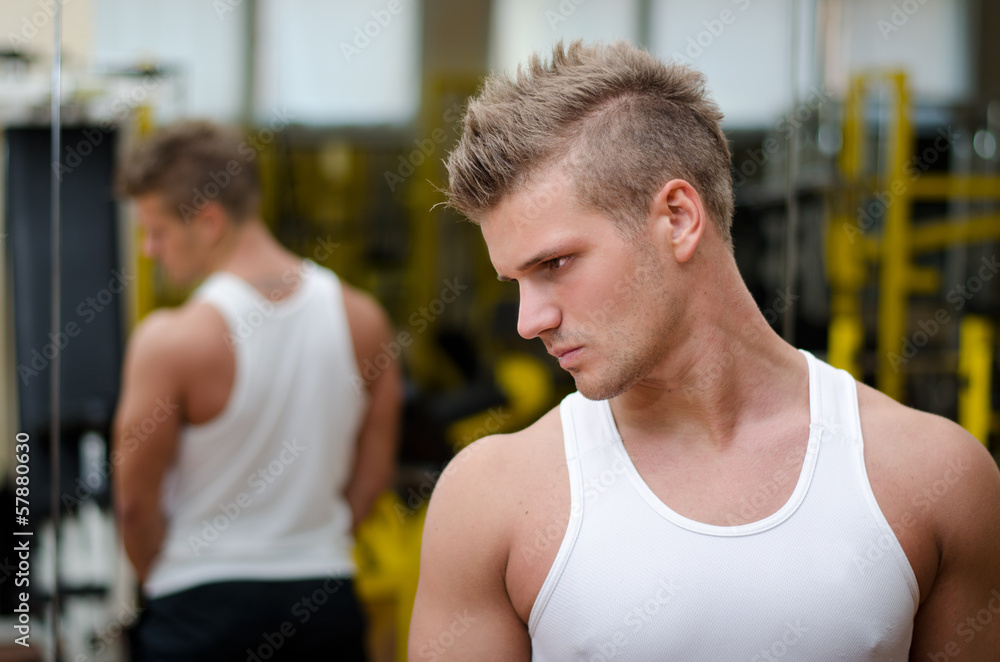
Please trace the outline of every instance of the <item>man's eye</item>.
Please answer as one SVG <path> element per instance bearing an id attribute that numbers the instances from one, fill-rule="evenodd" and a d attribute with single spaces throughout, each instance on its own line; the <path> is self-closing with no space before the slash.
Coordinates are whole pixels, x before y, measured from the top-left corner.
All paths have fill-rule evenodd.
<path id="1" fill-rule="evenodd" d="M 565 266 L 571 258 L 571 256 L 562 256 L 547 261 L 546 265 L 550 271 L 558 270 Z"/>

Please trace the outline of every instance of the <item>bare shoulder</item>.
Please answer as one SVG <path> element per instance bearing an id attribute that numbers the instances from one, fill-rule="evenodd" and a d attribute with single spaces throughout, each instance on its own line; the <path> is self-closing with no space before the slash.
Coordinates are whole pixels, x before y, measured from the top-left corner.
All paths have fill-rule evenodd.
<path id="1" fill-rule="evenodd" d="M 943 479 L 952 486 L 969 479 L 989 481 L 998 476 L 996 463 L 983 445 L 958 424 L 943 417 L 907 407 L 870 387 L 859 384 L 859 404 L 866 449 L 866 459 L 885 465 L 891 465 L 898 479 L 911 483 L 914 489 Z"/>
<path id="2" fill-rule="evenodd" d="M 879 504 L 908 556 L 918 581 L 922 603 L 932 593 L 949 564 L 962 557 L 967 562 L 982 554 L 983 545 L 999 546 L 983 536 L 986 531 L 1000 532 L 1000 471 L 986 448 L 959 425 L 945 418 L 904 406 L 872 388 L 859 384 L 859 403 L 865 448 L 865 461 L 873 491 Z M 993 569 L 1000 567 L 1000 556 L 994 556 Z"/>
<path id="3" fill-rule="evenodd" d="M 410 634 L 411 658 L 431 650 L 442 655 L 437 659 L 526 660 L 530 658 L 530 642 L 521 609 L 508 587 L 510 551 L 520 529 L 522 513 L 537 511 L 535 504 L 548 487 L 538 477 L 551 470 L 553 446 L 561 447 L 561 434 L 553 441 L 551 432 L 558 431 L 558 408 L 524 430 L 513 434 L 488 436 L 467 446 L 447 465 L 433 493 L 425 522 L 419 583 Z M 463 634 L 467 626 L 471 636 L 458 638 L 446 652 L 435 648 L 436 634 L 460 621 Z"/>
<path id="4" fill-rule="evenodd" d="M 446 466 L 435 489 L 431 504 L 434 510 L 462 511 L 468 509 L 476 511 L 485 506 L 496 519 L 494 523 L 496 534 L 510 533 L 510 516 L 517 511 L 519 505 L 532 498 L 543 485 L 538 484 L 538 479 L 561 465 L 565 469 L 565 458 L 562 452 L 562 437 L 557 406 L 529 427 L 514 433 L 488 436 L 475 441 L 464 449 Z M 429 523 L 433 513 L 429 512 Z"/>
<path id="5" fill-rule="evenodd" d="M 200 415 L 199 406 L 219 409 L 228 396 L 234 373 L 233 341 L 222 315 L 213 307 L 205 303 L 195 301 L 174 309 L 163 309 L 152 312 L 135 328 L 130 338 L 126 366 L 126 379 L 154 380 L 171 384 L 170 390 L 187 400 L 194 396 L 195 405 L 189 413 L 199 420 L 211 416 L 211 411 Z"/>
<path id="6" fill-rule="evenodd" d="M 345 309 L 347 313 L 352 332 L 356 331 L 361 334 L 382 334 L 390 328 L 389 318 L 381 304 L 372 295 L 341 281 Z"/>
<path id="7" fill-rule="evenodd" d="M 1000 648 L 1000 622 L 994 616 L 1000 612 L 1000 497 L 1000 470 L 983 445 L 960 426 L 941 417 L 907 408 L 868 387 L 858 387 L 867 466 L 873 491 L 912 565 L 920 590 L 920 604 L 915 617 L 910 659 L 993 659 Z"/>
<path id="8" fill-rule="evenodd" d="M 345 310 L 358 364 L 363 364 L 366 359 L 373 361 L 390 337 L 392 329 L 391 321 L 381 304 L 371 295 L 341 281 Z"/>
<path id="9" fill-rule="evenodd" d="M 184 316 L 180 309 L 159 309 L 151 312 L 141 321 L 134 328 L 129 338 L 129 347 L 128 351 L 131 358 L 147 360 L 156 359 L 164 360 L 169 359 L 178 354 L 182 344 L 180 340 L 181 333 L 184 329 Z"/>
<path id="10" fill-rule="evenodd" d="M 174 359 L 185 365 L 203 365 L 205 361 L 214 362 L 213 358 L 221 355 L 232 356 L 233 338 L 221 313 L 213 305 L 196 300 L 190 301 L 179 308 L 154 312 L 146 319 L 150 321 L 154 316 L 161 319 L 157 324 L 162 337 L 163 349 L 171 353 Z"/>

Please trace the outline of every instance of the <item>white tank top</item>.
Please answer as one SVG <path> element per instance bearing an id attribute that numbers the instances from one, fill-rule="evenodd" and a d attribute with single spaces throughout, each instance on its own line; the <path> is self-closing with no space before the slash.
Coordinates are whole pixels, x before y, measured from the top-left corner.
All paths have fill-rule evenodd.
<path id="1" fill-rule="evenodd" d="M 607 401 L 590 401 L 575 392 L 563 400 L 560 409 L 569 471 L 572 507 L 568 529 L 529 616 L 534 662 L 586 660 L 717 662 L 793 660 L 907 661 L 919 591 L 909 562 L 874 498 L 865 468 L 854 378 L 805 353 L 809 369 L 810 429 L 806 455 L 792 496 L 776 513 L 756 522 L 734 526 L 709 525 L 683 517 L 663 504 L 641 479 L 624 448 Z"/>
<path id="2" fill-rule="evenodd" d="M 163 505 L 167 520 L 166 539 L 143 590 L 152 598 L 210 582 L 244 579 L 270 580 L 353 574 L 351 514 L 343 493 L 352 471 L 357 435 L 367 404 L 367 392 L 361 386 L 340 283 L 333 272 L 304 260 L 303 278 L 291 295 L 280 302 L 270 302 L 245 281 L 230 273 L 218 272 L 209 277 L 192 296 L 217 308 L 228 328 L 227 342 L 235 353 L 235 377 L 229 399 L 222 412 L 210 422 L 181 428 L 178 458 L 164 486 Z"/>

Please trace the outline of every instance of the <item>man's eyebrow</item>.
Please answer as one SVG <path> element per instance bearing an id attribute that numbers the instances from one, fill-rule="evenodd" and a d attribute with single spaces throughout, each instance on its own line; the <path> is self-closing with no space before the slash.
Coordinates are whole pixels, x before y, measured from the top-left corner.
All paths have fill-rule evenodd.
<path id="1" fill-rule="evenodd" d="M 566 253 L 569 251 L 568 246 L 562 245 L 551 248 L 548 248 L 538 252 L 535 256 L 527 260 L 518 267 L 516 271 L 518 273 L 524 272 L 539 263 L 544 262 Z M 511 278 L 498 274 L 497 279 L 503 282 L 508 282 L 512 280 Z"/>

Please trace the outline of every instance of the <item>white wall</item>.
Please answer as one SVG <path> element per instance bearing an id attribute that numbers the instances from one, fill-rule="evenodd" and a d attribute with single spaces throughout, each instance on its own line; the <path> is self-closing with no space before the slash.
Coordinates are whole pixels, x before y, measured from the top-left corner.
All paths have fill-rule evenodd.
<path id="1" fill-rule="evenodd" d="M 911 87 L 920 100 L 935 103 L 948 103 L 964 100 L 971 95 L 973 54 L 969 34 L 967 0 L 861 0 L 845 3 L 843 9 L 843 36 L 838 61 L 841 70 L 852 71 L 869 68 L 904 68 L 909 76 Z"/>
<path id="2" fill-rule="evenodd" d="M 639 9 L 637 0 L 494 0 L 490 25 L 491 39 L 489 54 L 491 68 L 513 71 L 535 51 L 551 51 L 551 47 L 560 39 L 568 41 L 581 38 L 588 41 L 623 39 L 634 41 L 638 38 Z"/>
<path id="3" fill-rule="evenodd" d="M 200 0 L 96 0 L 92 62 L 97 69 L 129 67 L 149 62 L 181 71 L 179 83 L 183 92 L 183 102 L 180 113 L 230 122 L 240 117 L 244 94 L 246 26 L 244 2 L 226 11 L 216 11 L 231 4 L 234 0 L 215 2 Z M 159 117 L 159 121 L 170 121 L 171 117 Z"/>
<path id="4" fill-rule="evenodd" d="M 53 37 L 54 0 L 1 0 L 0 5 L 0 48 L 18 50 L 37 56 L 46 68 L 51 61 Z M 62 11 L 62 45 L 64 66 L 85 68 L 88 64 L 93 40 L 92 30 L 93 0 L 64 0 Z"/>
<path id="5" fill-rule="evenodd" d="M 275 107 L 286 107 L 298 123 L 325 125 L 336 124 L 395 124 L 409 122 L 417 112 L 420 94 L 420 35 L 422 4 L 419 0 L 260 0 L 256 109 L 259 121 L 265 121 Z"/>
<path id="6" fill-rule="evenodd" d="M 650 51 L 662 57 L 687 62 L 707 75 L 709 90 L 724 112 L 727 128 L 762 128 L 774 125 L 793 105 L 791 76 L 792 32 L 792 1 L 798 4 L 798 99 L 803 103 L 825 86 L 835 97 L 844 94 L 849 74 L 874 67 L 901 67 L 909 73 L 917 102 L 946 103 L 961 101 L 969 94 L 971 57 L 966 20 L 968 0 L 697 0 L 652 0 L 648 30 Z M 558 38 L 595 40 L 619 37 L 635 40 L 640 31 L 638 3 L 632 0 L 495 0 L 490 50 L 492 67 L 512 70 L 534 50 L 548 50 Z"/>

